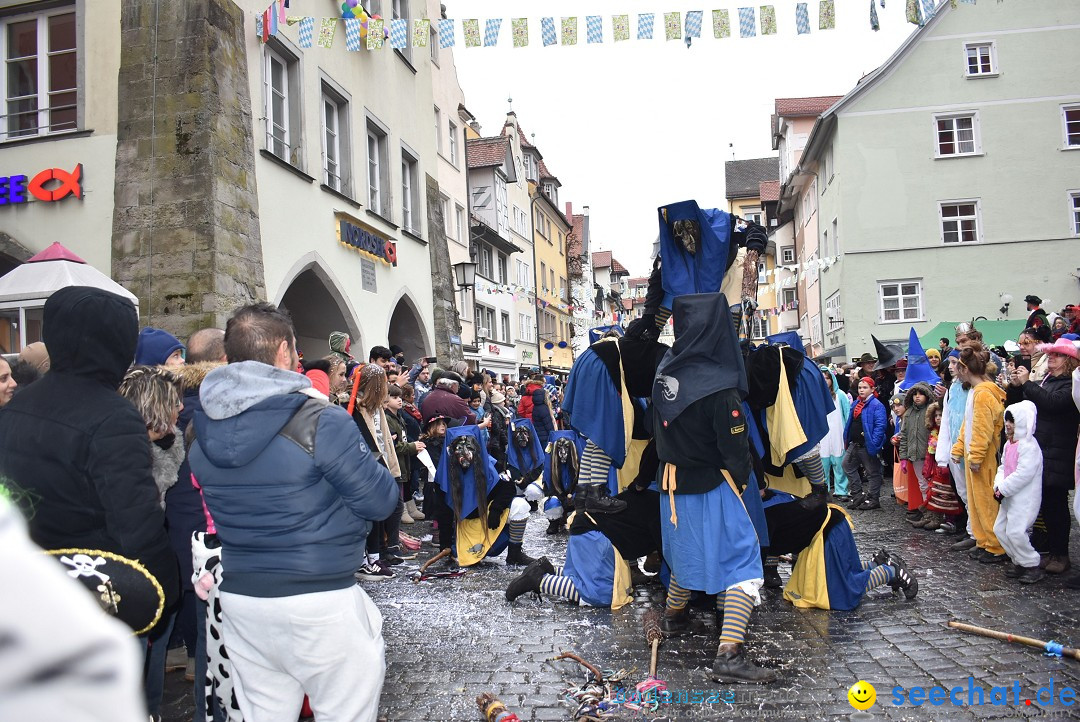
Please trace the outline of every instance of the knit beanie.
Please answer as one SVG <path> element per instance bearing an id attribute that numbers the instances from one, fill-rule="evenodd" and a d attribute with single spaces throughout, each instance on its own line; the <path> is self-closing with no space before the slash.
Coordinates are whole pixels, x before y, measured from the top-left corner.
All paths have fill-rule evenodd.
<path id="1" fill-rule="evenodd" d="M 135 365 L 148 365 L 152 366 L 164 364 L 175 350 L 186 348 L 176 337 L 164 330 L 147 327 L 140 332 L 138 339 L 134 361 Z"/>

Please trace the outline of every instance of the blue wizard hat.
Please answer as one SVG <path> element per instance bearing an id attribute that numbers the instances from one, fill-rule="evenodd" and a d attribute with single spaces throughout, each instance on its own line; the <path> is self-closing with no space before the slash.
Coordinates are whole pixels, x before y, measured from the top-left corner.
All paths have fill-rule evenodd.
<path id="1" fill-rule="evenodd" d="M 907 356 L 908 364 L 904 381 L 899 386 L 900 391 L 906 391 L 916 384 L 922 382 L 932 386 L 941 382 L 940 378 L 929 364 L 925 351 L 922 347 L 914 327 L 910 327 L 909 344 Z"/>

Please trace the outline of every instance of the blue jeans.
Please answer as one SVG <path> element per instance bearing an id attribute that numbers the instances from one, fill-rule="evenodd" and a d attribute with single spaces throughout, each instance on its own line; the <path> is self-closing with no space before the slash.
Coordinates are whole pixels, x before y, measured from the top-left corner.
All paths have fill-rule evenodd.
<path id="1" fill-rule="evenodd" d="M 138 637 L 144 653 L 144 691 L 149 714 L 155 718 L 159 717 L 164 684 L 165 664 L 169 641 L 171 636 L 176 617 L 175 610 L 162 618 L 157 626 L 146 635 Z"/>

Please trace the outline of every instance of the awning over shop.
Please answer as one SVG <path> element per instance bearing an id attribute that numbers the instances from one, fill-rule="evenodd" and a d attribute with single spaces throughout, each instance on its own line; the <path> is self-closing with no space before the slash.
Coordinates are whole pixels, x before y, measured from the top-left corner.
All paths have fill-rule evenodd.
<path id="1" fill-rule="evenodd" d="M 1025 327 L 1025 320 L 988 321 L 983 320 L 975 322 L 975 326 L 983 335 L 983 339 L 987 346 L 992 347 L 1003 345 L 1006 340 L 1016 340 Z M 937 349 L 940 338 L 944 337 L 949 339 L 951 346 L 955 338 L 955 327 L 960 321 L 953 322 L 941 322 L 920 337 L 920 342 L 925 349 Z"/>
<path id="2" fill-rule="evenodd" d="M 63 246 L 54 242 L 51 246 L 0 278 L 0 303 L 30 307 L 44 305 L 45 300 L 57 290 L 70 286 L 89 286 L 105 290 L 130 299 L 138 308 L 138 300 L 136 296 Z"/>

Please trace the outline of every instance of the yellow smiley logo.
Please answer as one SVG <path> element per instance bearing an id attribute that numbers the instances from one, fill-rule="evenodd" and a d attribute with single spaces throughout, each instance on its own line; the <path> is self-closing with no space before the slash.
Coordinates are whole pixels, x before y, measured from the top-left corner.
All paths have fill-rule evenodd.
<path id="1" fill-rule="evenodd" d="M 866 681 L 860 680 L 849 688 L 848 693 L 848 699 L 851 706 L 857 710 L 864 711 L 868 709 L 874 705 L 876 701 L 876 691 L 874 687 Z"/>

